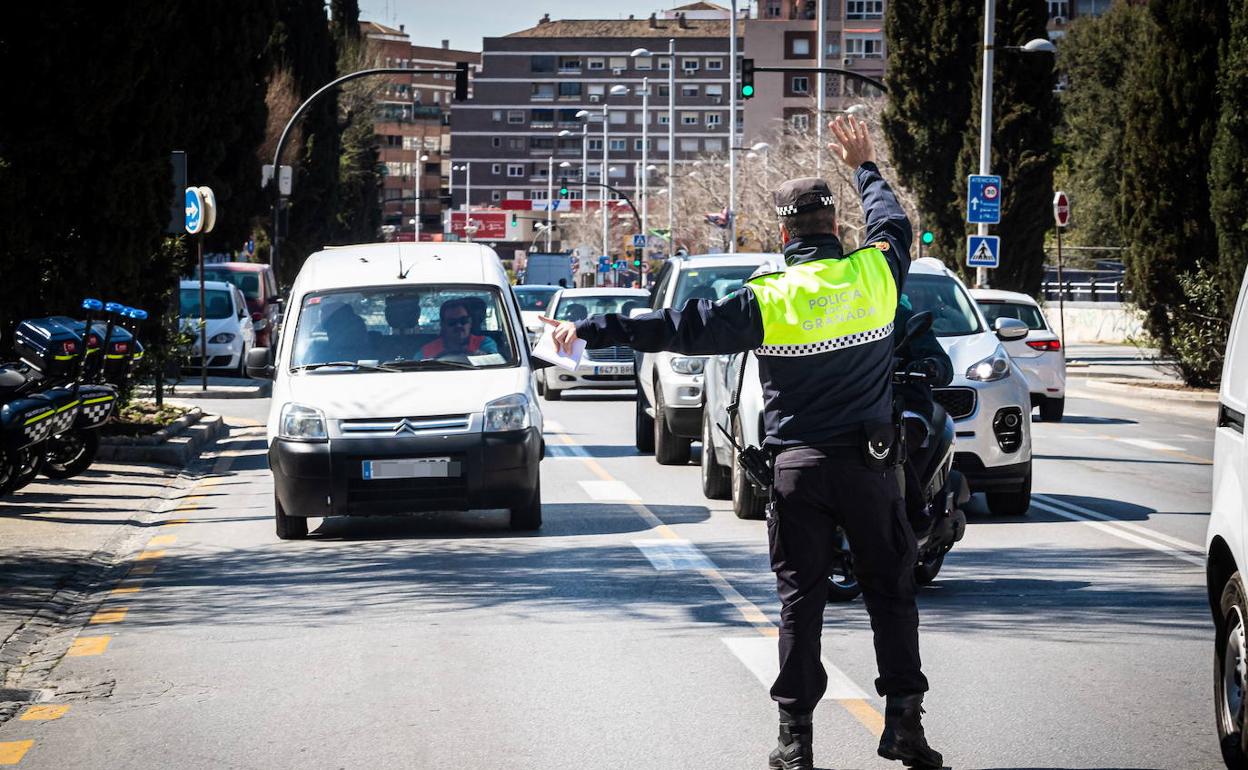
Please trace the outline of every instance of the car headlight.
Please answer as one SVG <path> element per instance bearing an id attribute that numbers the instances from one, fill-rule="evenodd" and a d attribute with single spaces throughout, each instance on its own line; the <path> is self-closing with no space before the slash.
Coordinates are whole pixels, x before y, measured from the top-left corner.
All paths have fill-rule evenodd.
<path id="1" fill-rule="evenodd" d="M 672 358 L 670 364 L 673 371 L 681 374 L 692 375 L 703 374 L 705 367 L 705 358 L 701 357 L 677 356 Z"/>
<path id="2" fill-rule="evenodd" d="M 484 410 L 484 432 L 516 431 L 527 428 L 531 425 L 530 418 L 529 399 L 523 394 L 513 394 L 487 403 Z"/>
<path id="3" fill-rule="evenodd" d="M 232 342 L 236 339 L 236 335 L 234 333 L 224 332 L 215 335 L 207 340 L 213 344 L 227 344 Z"/>
<path id="4" fill-rule="evenodd" d="M 973 381 L 988 382 L 1004 379 L 1010 375 L 1010 359 L 1004 349 L 999 344 L 993 354 L 972 365 L 966 372 L 966 378 Z"/>
<path id="5" fill-rule="evenodd" d="M 303 440 L 323 440 L 327 439 L 325 420 L 323 412 L 316 408 L 295 403 L 286 403 L 282 409 L 279 421 L 279 437 L 284 439 Z"/>

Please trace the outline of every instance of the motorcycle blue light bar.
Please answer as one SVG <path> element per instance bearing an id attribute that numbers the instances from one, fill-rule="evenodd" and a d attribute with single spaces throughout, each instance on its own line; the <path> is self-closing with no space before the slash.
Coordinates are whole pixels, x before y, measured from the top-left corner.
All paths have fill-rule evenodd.
<path id="1" fill-rule="evenodd" d="M 114 302 L 110 302 L 105 305 L 105 310 L 110 313 L 121 313 L 126 307 L 120 303 Z"/>
<path id="2" fill-rule="evenodd" d="M 104 305 L 100 300 L 91 298 L 83 298 L 81 307 L 85 310 L 98 311 L 103 309 Z"/>
<path id="3" fill-rule="evenodd" d="M 130 317 L 136 320 L 142 321 L 148 319 L 148 313 L 142 309 L 134 308 L 130 308 Z"/>

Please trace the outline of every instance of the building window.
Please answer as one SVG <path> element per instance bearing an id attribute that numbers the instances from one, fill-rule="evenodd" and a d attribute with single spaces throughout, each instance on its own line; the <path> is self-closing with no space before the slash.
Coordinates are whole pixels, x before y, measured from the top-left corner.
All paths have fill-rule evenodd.
<path id="1" fill-rule="evenodd" d="M 782 15 L 781 0 L 766 0 L 763 15 L 766 18 L 781 18 Z"/>
<path id="2" fill-rule="evenodd" d="M 1069 18 L 1069 9 L 1067 0 L 1048 0 L 1047 4 L 1048 8 L 1048 16 L 1052 18 L 1056 17 Z"/>
<path id="3" fill-rule="evenodd" d="M 808 130 L 810 116 L 806 113 L 796 113 L 791 116 L 790 121 L 793 128 L 802 131 Z"/>
<path id="4" fill-rule="evenodd" d="M 499 191 L 495 190 L 491 192 L 491 202 L 497 202 L 501 200 L 501 195 Z"/>
<path id="5" fill-rule="evenodd" d="M 705 93 L 707 97 L 718 99 L 722 98 L 723 92 L 723 85 L 713 84 L 711 85 L 707 85 L 705 89 Z"/>
<path id="6" fill-rule="evenodd" d="M 502 170 L 502 164 L 496 163 L 491 165 L 491 174 L 496 175 L 501 174 Z"/>
<path id="7" fill-rule="evenodd" d="M 883 58 L 883 38 L 879 35 L 845 35 L 845 56 L 853 58 Z"/>
<path id="8" fill-rule="evenodd" d="M 525 121 L 525 113 L 521 110 L 509 110 L 507 114 L 507 120 L 508 124 L 523 124 Z"/>
<path id="9" fill-rule="evenodd" d="M 555 56 L 546 55 L 530 56 L 530 63 L 531 71 L 535 73 L 551 73 L 555 72 L 556 60 Z"/>
<path id="10" fill-rule="evenodd" d="M 507 169 L 507 176 L 514 178 L 521 178 L 525 176 L 526 169 L 524 164 L 508 164 Z"/>
<path id="11" fill-rule="evenodd" d="M 628 113 L 623 111 L 616 110 L 609 113 L 609 122 L 613 125 L 625 125 L 628 121 Z"/>
<path id="12" fill-rule="evenodd" d="M 1092 16 L 1100 16 L 1109 10 L 1111 0 L 1075 0 L 1075 4 L 1074 9 L 1077 17 Z"/>
<path id="13" fill-rule="evenodd" d="M 671 57 L 663 57 L 658 59 L 658 71 L 667 71 L 671 69 Z"/>
<path id="14" fill-rule="evenodd" d="M 530 150 L 542 150 L 549 151 L 553 150 L 554 143 L 554 139 L 550 137 L 530 137 Z"/>
<path id="15" fill-rule="evenodd" d="M 554 124 L 554 109 L 531 109 L 530 124 L 532 128 L 552 128 Z"/>
<path id="16" fill-rule="evenodd" d="M 578 82 L 561 82 L 559 85 L 559 99 L 569 99 L 571 98 L 580 99 L 582 94 L 582 84 Z"/>
<path id="17" fill-rule="evenodd" d="M 706 123 L 708 127 L 718 127 L 721 123 L 722 117 L 720 113 L 712 112 L 708 112 L 706 115 Z"/>
<path id="18" fill-rule="evenodd" d="M 623 70 L 628 68 L 628 57 L 610 57 L 609 64 L 612 70 Z"/>
<path id="19" fill-rule="evenodd" d="M 625 166 L 612 166 L 609 170 L 609 176 L 612 178 L 623 178 L 626 176 L 627 170 Z"/>
<path id="20" fill-rule="evenodd" d="M 581 61 L 580 57 L 574 56 L 563 56 L 559 58 L 559 72 L 579 72 L 581 69 Z"/>
<path id="21" fill-rule="evenodd" d="M 601 169 L 597 166 L 591 166 L 587 171 L 586 175 L 588 180 L 597 180 L 601 178 Z"/>
<path id="22" fill-rule="evenodd" d="M 700 67 L 700 60 L 697 58 L 684 58 L 681 62 L 683 71 L 690 72 L 697 71 Z"/>
<path id="23" fill-rule="evenodd" d="M 699 139 L 689 139 L 681 139 L 679 145 L 680 151 L 686 153 L 695 153 L 699 151 Z"/>
<path id="24" fill-rule="evenodd" d="M 785 33 L 785 58 L 811 58 L 814 54 L 814 34 L 810 32 L 803 32 L 791 31 Z"/>
<path id="25" fill-rule="evenodd" d="M 652 58 L 647 56 L 648 57 L 637 57 L 634 61 L 635 70 L 643 71 L 649 71 L 653 69 Z"/>
<path id="26" fill-rule="evenodd" d="M 599 70 L 603 70 L 605 67 L 605 60 L 602 58 L 589 58 L 587 61 L 587 69 L 592 71 Z"/>
<path id="27" fill-rule="evenodd" d="M 693 125 L 697 125 L 699 121 L 697 112 L 681 112 L 681 124 L 686 126 Z"/>
<path id="28" fill-rule="evenodd" d="M 669 114 L 665 111 L 657 114 L 657 123 L 660 125 L 669 125 Z"/>
<path id="29" fill-rule="evenodd" d="M 611 152 L 623 152 L 627 150 L 627 139 L 618 139 L 612 138 L 609 143 Z"/>
<path id="30" fill-rule="evenodd" d="M 879 19 L 883 18 L 884 4 L 883 0 L 846 0 L 846 18 L 850 20 L 875 19 Z"/>
<path id="31" fill-rule="evenodd" d="M 804 95 L 810 92 L 808 76 L 792 76 L 790 83 L 790 90 L 793 95 Z"/>
<path id="32" fill-rule="evenodd" d="M 669 146 L 668 140 L 664 138 L 659 138 L 656 143 L 656 148 L 658 152 L 663 153 L 667 153 Z"/>
<path id="33" fill-rule="evenodd" d="M 534 189 L 529 191 L 529 196 L 530 200 L 539 200 L 543 201 L 547 199 L 547 195 L 545 190 Z"/>
<path id="34" fill-rule="evenodd" d="M 639 152 L 645 150 L 645 143 L 640 139 L 634 139 L 634 150 Z"/>
<path id="35" fill-rule="evenodd" d="M 491 138 L 491 146 L 494 148 L 501 148 L 502 144 L 502 138 L 496 136 Z"/>
<path id="36" fill-rule="evenodd" d="M 555 95 L 555 84 L 551 83 L 534 83 L 531 87 L 531 100 L 536 101 L 549 101 L 554 99 Z"/>
<path id="37" fill-rule="evenodd" d="M 505 194 L 506 200 L 524 200 L 524 193 L 520 190 L 508 190 Z M 498 198 L 493 198 L 494 200 L 498 200 Z"/>
<path id="38" fill-rule="evenodd" d="M 698 85 L 681 85 L 681 95 L 684 97 L 695 97 L 699 96 L 700 90 Z"/>
<path id="39" fill-rule="evenodd" d="M 723 71 L 723 60 L 716 58 L 708 58 L 706 61 L 706 69 L 709 71 Z"/>
<path id="40" fill-rule="evenodd" d="M 588 94 L 591 96 L 602 96 L 605 92 L 605 86 L 601 84 L 590 84 L 588 87 Z"/>
<path id="41" fill-rule="evenodd" d="M 602 138 L 590 138 L 588 141 L 588 147 L 589 151 L 594 152 L 601 152 L 602 148 Z"/>
<path id="42" fill-rule="evenodd" d="M 709 153 L 717 153 L 723 151 L 723 144 L 722 140 L 715 138 L 717 139 L 704 139 L 704 145 L 705 151 Z"/>
<path id="43" fill-rule="evenodd" d="M 661 98 L 669 98 L 670 93 L 670 89 L 668 85 L 663 84 L 658 86 L 657 91 L 657 95 Z"/>
<path id="44" fill-rule="evenodd" d="M 508 149 L 515 151 L 523 151 L 525 144 L 525 140 L 521 137 L 508 137 Z"/>
<path id="45" fill-rule="evenodd" d="M 639 125 L 645 124 L 646 120 L 646 115 L 643 111 L 638 111 L 634 113 L 634 122 Z"/>
<path id="46" fill-rule="evenodd" d="M 501 122 L 503 119 L 503 114 L 501 110 L 492 110 L 492 122 Z"/>

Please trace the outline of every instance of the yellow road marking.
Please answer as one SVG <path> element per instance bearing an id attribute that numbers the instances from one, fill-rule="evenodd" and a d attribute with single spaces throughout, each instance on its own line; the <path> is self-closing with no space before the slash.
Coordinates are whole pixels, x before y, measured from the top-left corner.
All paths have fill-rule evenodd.
<path id="1" fill-rule="evenodd" d="M 177 539 L 177 535 L 171 534 L 159 535 L 151 538 L 147 545 L 149 548 L 155 546 L 165 546 L 173 544 Z"/>
<path id="2" fill-rule="evenodd" d="M 165 552 L 162 550 L 144 550 L 136 556 L 136 560 L 143 560 L 158 559 L 164 556 Z"/>
<path id="3" fill-rule="evenodd" d="M 61 718 L 69 709 L 70 705 L 40 704 L 29 706 L 22 714 L 19 718 L 20 721 L 48 721 Z"/>
<path id="4" fill-rule="evenodd" d="M 100 636 L 80 637 L 75 639 L 67 653 L 67 656 L 90 656 L 99 655 L 105 652 L 111 640 L 111 636 Z"/>
<path id="5" fill-rule="evenodd" d="M 188 523 L 190 519 L 180 518 L 169 519 L 161 523 L 161 528 L 180 526 Z"/>
<path id="6" fill-rule="evenodd" d="M 139 581 L 120 582 L 111 592 L 113 594 L 130 594 L 139 592 L 144 581 L 139 580 Z"/>
<path id="7" fill-rule="evenodd" d="M 711 567 L 698 571 L 717 591 L 759 634 L 770 638 L 778 638 L 779 630 L 759 607 L 738 592 L 717 568 Z M 876 736 L 883 731 L 884 717 L 871 703 L 862 698 L 834 699 L 839 704 L 867 729 Z M 662 537 L 675 540 L 679 536 L 642 502 L 638 501 L 627 501 L 630 508 L 655 531 Z M 595 458 L 577 455 L 595 475 L 606 481 L 616 480 Z M 552 435 L 568 446 L 576 446 L 575 441 L 568 435 L 554 431 Z"/>
<path id="8" fill-rule="evenodd" d="M 131 567 L 126 578 L 138 576 L 149 576 L 153 574 L 157 565 L 154 561 L 142 564 L 137 564 Z"/>
<path id="9" fill-rule="evenodd" d="M 26 740 L 22 741 L 0 742 L 0 765 L 15 765 L 19 763 L 27 752 L 34 744 L 34 740 Z"/>
<path id="10" fill-rule="evenodd" d="M 102 624 L 122 622 L 124 620 L 129 608 L 124 606 L 98 610 L 87 623 L 91 624 Z"/>

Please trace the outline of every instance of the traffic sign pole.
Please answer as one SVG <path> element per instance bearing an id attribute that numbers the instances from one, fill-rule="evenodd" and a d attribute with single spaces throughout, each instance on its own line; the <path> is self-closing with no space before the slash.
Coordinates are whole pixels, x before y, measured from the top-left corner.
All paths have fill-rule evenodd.
<path id="1" fill-rule="evenodd" d="M 1064 289 L 1063 266 L 1062 243 L 1061 239 L 1062 231 L 1069 222 L 1070 214 L 1069 200 L 1064 192 L 1056 191 L 1053 202 L 1056 236 L 1058 288 L 1059 298 L 1059 338 L 1064 352 L 1065 350 L 1064 319 Z"/>

